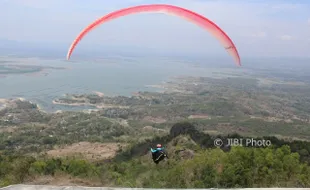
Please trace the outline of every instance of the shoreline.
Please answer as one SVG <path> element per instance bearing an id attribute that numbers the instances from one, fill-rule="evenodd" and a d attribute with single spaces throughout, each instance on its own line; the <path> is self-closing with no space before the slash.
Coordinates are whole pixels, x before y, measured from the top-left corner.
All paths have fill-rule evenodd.
<path id="1" fill-rule="evenodd" d="M 86 100 L 84 103 L 68 103 L 56 101 L 62 96 L 59 96 L 50 102 L 48 102 L 48 106 L 43 106 L 39 103 L 30 99 L 27 99 L 22 97 L 16 98 L 12 98 L 13 101 L 18 99 L 22 101 L 27 101 L 36 105 L 38 110 L 47 113 L 57 113 L 67 111 L 82 111 L 84 112 L 89 110 L 93 110 L 109 108 L 112 108 L 127 109 L 131 107 L 129 106 L 112 105 L 110 104 L 106 105 L 102 103 L 96 104 L 92 104 L 87 102 L 87 101 L 88 100 L 83 98 L 81 99 L 73 97 L 70 97 L 70 99 L 75 100 Z M 104 92 L 96 91 L 91 91 L 84 94 L 76 94 L 79 95 L 87 95 L 94 94 L 101 98 L 107 97 L 108 98 L 114 98 L 122 96 L 127 97 L 136 97 L 145 98 L 143 94 L 143 92 L 152 92 L 158 93 L 175 92 L 180 92 L 174 87 L 170 85 L 174 82 L 172 81 L 170 82 L 163 82 L 159 84 L 148 85 L 144 85 L 145 87 L 149 87 L 154 88 L 159 90 L 156 90 L 144 91 L 142 92 L 138 91 L 134 91 L 127 95 L 107 95 L 106 96 Z M 10 99 L 0 99 L 0 109 L 6 108 L 6 104 L 10 102 Z M 49 107 L 55 105 L 66 106 L 70 110 L 58 108 L 57 110 L 53 108 L 49 110 Z M 70 96 L 75 94 L 66 93 L 65 96 Z M 38 72 L 34 75 L 41 73 L 42 72 Z M 179 78 L 176 75 L 175 78 Z M 81 106 L 81 109 L 77 108 Z"/>
<path id="2" fill-rule="evenodd" d="M 122 106 L 114 105 L 110 105 L 96 104 L 98 105 L 87 103 L 70 103 L 72 104 L 68 103 L 58 102 L 55 100 L 53 100 L 52 103 L 56 105 L 62 105 L 66 106 L 79 107 L 83 106 L 88 107 L 93 107 L 98 109 L 111 108 L 116 108 L 125 109 L 130 107 L 128 106 Z"/>
<path id="3" fill-rule="evenodd" d="M 8 100 L 6 99 L 1 98 L 0 101 L 0 110 L 5 109 L 7 106 Z"/>
<path id="4" fill-rule="evenodd" d="M 0 74 L 0 78 L 4 78 L 8 77 L 12 75 L 20 75 L 37 77 L 40 76 L 48 76 L 49 74 L 49 70 L 67 70 L 71 68 L 65 67 L 61 67 L 47 66 L 34 63 L 23 63 L 13 62 L 15 63 L 11 65 L 0 63 L 0 66 L 7 66 L 10 68 L 14 69 L 14 72 L 10 72 L 6 73 L 5 72 Z M 32 69 L 34 68 L 34 70 L 32 70 L 28 71 L 29 68 Z M 25 69 L 27 70 L 22 70 Z M 17 72 L 20 71 L 22 72 Z"/>

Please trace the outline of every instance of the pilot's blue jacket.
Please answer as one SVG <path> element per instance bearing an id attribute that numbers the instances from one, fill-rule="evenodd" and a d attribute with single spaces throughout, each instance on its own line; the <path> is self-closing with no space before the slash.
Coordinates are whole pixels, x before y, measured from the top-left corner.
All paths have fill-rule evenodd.
<path id="1" fill-rule="evenodd" d="M 163 151 L 163 148 L 159 148 L 153 149 L 151 147 L 151 152 L 154 153 L 158 152 L 159 151 Z"/>

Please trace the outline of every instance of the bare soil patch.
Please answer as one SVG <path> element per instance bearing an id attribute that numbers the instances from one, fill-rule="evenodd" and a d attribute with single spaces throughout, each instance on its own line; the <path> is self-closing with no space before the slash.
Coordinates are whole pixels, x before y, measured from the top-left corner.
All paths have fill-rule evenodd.
<path id="1" fill-rule="evenodd" d="M 125 146 L 124 144 L 116 143 L 98 143 L 82 142 L 78 142 L 80 143 L 75 143 L 71 145 L 63 147 L 56 148 L 56 149 L 48 151 L 47 154 L 52 157 L 57 157 L 76 156 L 80 156 L 88 160 L 93 160 L 91 161 L 107 159 L 114 157 L 120 148 Z"/>

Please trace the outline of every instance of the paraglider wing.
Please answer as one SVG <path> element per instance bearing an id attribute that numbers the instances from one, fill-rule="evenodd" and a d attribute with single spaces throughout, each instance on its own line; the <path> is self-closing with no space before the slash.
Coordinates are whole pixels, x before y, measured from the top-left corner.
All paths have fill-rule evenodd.
<path id="1" fill-rule="evenodd" d="M 203 16 L 189 10 L 179 7 L 170 5 L 158 4 L 153 4 L 151 5 L 143 5 L 131 7 L 119 10 L 106 15 L 100 18 L 91 24 L 86 27 L 76 38 L 71 45 L 68 51 L 67 58 L 69 60 L 74 49 L 81 39 L 89 32 L 94 29 L 101 24 L 123 16 L 126 16 L 132 14 L 146 12 L 152 12 L 156 13 L 157 12 L 175 15 L 181 17 L 185 18 L 185 19 L 198 25 L 209 31 L 215 38 L 217 38 L 228 52 L 234 59 L 237 65 L 241 66 L 240 59 L 238 52 L 235 45 L 226 33 L 222 30 L 214 23 L 208 19 Z"/>

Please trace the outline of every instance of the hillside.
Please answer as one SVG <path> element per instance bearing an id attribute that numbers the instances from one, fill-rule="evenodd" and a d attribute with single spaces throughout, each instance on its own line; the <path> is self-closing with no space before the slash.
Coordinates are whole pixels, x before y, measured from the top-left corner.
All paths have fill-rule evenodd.
<path id="1" fill-rule="evenodd" d="M 275 186 L 284 187 L 309 187 L 310 183 L 310 166 L 304 161 L 309 161 L 309 154 L 303 154 L 308 151 L 310 144 L 302 141 L 286 142 L 272 137 L 273 146 L 263 148 L 259 147 L 232 147 L 222 146 L 222 149 L 214 147 L 213 140 L 220 136 L 215 136 L 207 135 L 198 131 L 189 122 L 175 124 L 171 129 L 169 135 L 145 141 L 127 148 L 120 152 L 113 158 L 104 158 L 100 161 L 96 160 L 91 160 L 87 161 L 79 156 L 63 156 L 59 158 L 52 158 L 47 155 L 42 155 L 38 157 L 20 155 L 20 154 L 11 155 L 1 154 L 1 185 L 7 185 L 13 183 L 40 184 L 67 185 L 77 184 L 91 186 L 116 186 L 170 188 L 185 188 L 232 187 L 271 187 Z M 153 164 L 148 151 L 149 147 L 153 147 L 158 142 L 164 143 L 169 153 L 169 159 L 157 165 Z M 232 137 L 245 138 L 236 134 Z M 222 140 L 229 137 L 221 136 Z"/>
<path id="2" fill-rule="evenodd" d="M 84 111 L 59 111 L 55 113 L 48 113 L 41 110 L 37 104 L 21 99 L 1 100 L 0 121 L 0 180 L 1 186 L 18 183 L 64 185 L 147 187 L 168 188 L 229 187 L 309 187 L 309 156 L 310 148 L 309 139 L 310 129 L 308 103 L 309 88 L 307 83 L 302 84 L 303 88 L 295 84 L 262 85 L 258 80 L 238 77 L 228 79 L 196 78 L 188 77 L 164 84 L 169 92 L 160 93 L 150 92 L 138 92 L 130 97 L 108 97 L 98 93 L 90 94 L 72 94 L 62 98 L 55 99 L 55 103 L 59 103 L 74 106 L 81 104 L 93 105 L 97 109 Z M 169 159 L 155 166 L 150 158 L 149 149 L 159 142 L 167 148 Z M 271 146 L 227 146 L 228 139 L 240 139 L 267 140 L 271 141 Z M 220 147 L 215 146 L 215 140 L 220 138 L 223 143 Z"/>

